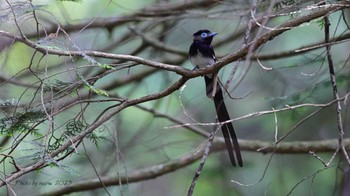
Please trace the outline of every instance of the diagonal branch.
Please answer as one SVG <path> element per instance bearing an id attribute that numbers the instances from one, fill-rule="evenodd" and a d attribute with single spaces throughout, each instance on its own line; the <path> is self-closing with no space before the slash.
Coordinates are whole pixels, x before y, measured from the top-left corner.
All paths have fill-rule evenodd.
<path id="1" fill-rule="evenodd" d="M 73 137 L 68 140 L 61 146 L 57 150 L 46 156 L 53 158 L 57 156 L 71 146 L 75 143 L 81 140 L 87 135 L 94 131 L 97 128 L 114 116 L 116 114 L 128 107 L 141 103 L 162 98 L 172 93 L 176 90 L 180 88 L 189 78 L 183 77 L 179 79 L 179 80 L 169 87 L 161 92 L 145 96 L 131 100 L 127 100 L 122 103 L 117 107 L 116 107 L 110 112 L 101 118 L 97 117 L 95 121 L 85 130 L 79 134 Z M 10 182 L 27 173 L 41 168 L 47 166 L 45 159 L 34 164 L 24 168 L 17 172 L 10 175 L 5 179 L 0 182 L 0 187 L 5 185 L 6 183 Z"/>
<path id="2" fill-rule="evenodd" d="M 294 18 L 284 23 L 278 27 L 269 31 L 261 36 L 257 37 L 254 41 L 249 43 L 247 46 L 236 52 L 232 54 L 226 56 L 218 60 L 213 66 L 203 69 L 198 69 L 193 71 L 174 65 L 162 63 L 157 62 L 139 57 L 130 55 L 114 54 L 96 51 L 66 51 L 43 47 L 36 43 L 18 36 L 15 36 L 5 31 L 0 30 L 0 36 L 3 36 L 11 38 L 21 42 L 36 50 L 45 54 L 52 54 L 62 56 L 69 56 L 74 57 L 78 56 L 83 57 L 87 55 L 88 56 L 112 59 L 125 60 L 135 62 L 149 66 L 174 72 L 183 76 L 192 78 L 210 73 L 216 73 L 223 67 L 234 61 L 244 58 L 249 51 L 253 51 L 282 33 L 300 25 L 306 22 L 319 18 L 323 16 L 340 10 L 346 8 L 350 7 L 350 4 L 330 4 L 332 5 L 319 6 L 317 11 L 304 15 Z"/>
<path id="3" fill-rule="evenodd" d="M 338 137 L 339 142 L 339 146 L 341 149 L 349 165 L 350 165 L 350 159 L 343 142 L 344 138 L 344 132 L 342 119 L 341 110 L 341 105 L 337 88 L 336 78 L 334 69 L 334 65 L 332 57 L 331 49 L 331 45 L 327 45 L 326 47 L 327 57 L 330 75 L 330 78 L 333 90 L 333 94 L 335 101 L 337 99 L 336 104 L 337 124 L 339 133 L 339 139 Z M 325 15 L 324 19 L 325 25 L 325 42 L 327 43 L 329 42 L 330 24 L 329 17 Z"/>

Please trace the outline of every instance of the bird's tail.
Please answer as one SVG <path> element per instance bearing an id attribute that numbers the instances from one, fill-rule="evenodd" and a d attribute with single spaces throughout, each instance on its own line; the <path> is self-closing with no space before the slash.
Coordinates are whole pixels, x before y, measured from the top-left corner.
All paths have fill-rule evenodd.
<path id="1" fill-rule="evenodd" d="M 229 122 L 224 124 L 223 125 L 222 123 L 221 128 L 226 145 L 228 151 L 229 157 L 233 166 L 236 166 L 235 155 L 234 157 L 234 152 L 235 150 L 237 161 L 238 161 L 238 165 L 242 167 L 243 165 L 239 144 L 232 124 L 233 123 Z M 220 85 L 216 84 L 216 88 L 213 88 L 213 83 L 214 79 L 207 76 L 204 76 L 204 77 L 206 84 L 206 92 L 208 97 L 211 97 L 213 89 L 217 89 L 213 97 L 217 115 L 219 122 L 224 122 L 230 120 L 230 117 L 224 102 L 223 94 Z"/>

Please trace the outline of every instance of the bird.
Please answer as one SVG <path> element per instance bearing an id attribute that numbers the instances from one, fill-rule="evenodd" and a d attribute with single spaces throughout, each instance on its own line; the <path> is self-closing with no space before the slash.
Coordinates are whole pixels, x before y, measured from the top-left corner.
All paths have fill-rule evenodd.
<path id="1" fill-rule="evenodd" d="M 227 110 L 225 103 L 224 104 L 223 92 L 220 86 L 217 81 L 216 74 L 208 74 L 204 76 L 206 88 L 206 93 L 207 97 L 213 99 L 216 111 L 217 117 L 219 122 L 222 123 L 221 128 L 231 163 L 235 168 L 236 164 L 236 158 L 239 166 L 243 168 L 243 163 L 240 149 L 236 134 L 233 126 L 231 122 L 225 122 L 231 119 Z M 212 45 L 211 44 L 214 36 L 218 34 L 217 32 L 212 32 L 206 29 L 203 29 L 198 31 L 193 34 L 193 41 L 189 49 L 188 55 L 191 63 L 196 69 L 201 68 L 206 68 L 212 66 L 216 61 L 215 53 Z M 234 151 L 236 155 L 235 159 Z"/>

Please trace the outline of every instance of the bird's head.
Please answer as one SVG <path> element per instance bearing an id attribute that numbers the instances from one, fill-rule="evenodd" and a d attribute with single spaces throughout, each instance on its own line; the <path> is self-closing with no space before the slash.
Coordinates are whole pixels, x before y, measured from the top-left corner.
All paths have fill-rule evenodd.
<path id="1" fill-rule="evenodd" d="M 200 30 L 193 34 L 194 38 L 193 37 L 193 41 L 197 41 L 209 44 L 211 44 L 212 40 L 215 35 L 217 35 L 217 33 L 216 32 L 212 32 L 206 29 L 202 29 L 204 30 Z"/>

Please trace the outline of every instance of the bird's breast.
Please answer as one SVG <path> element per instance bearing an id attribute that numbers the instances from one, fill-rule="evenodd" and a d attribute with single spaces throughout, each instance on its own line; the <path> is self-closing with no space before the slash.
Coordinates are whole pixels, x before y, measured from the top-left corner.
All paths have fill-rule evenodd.
<path id="1" fill-rule="evenodd" d="M 212 58 L 204 56 L 198 51 L 196 51 L 198 52 L 194 55 L 190 57 L 190 59 L 191 63 L 195 66 L 198 66 L 200 68 L 205 68 L 214 64 L 215 62 L 216 61 Z"/>

